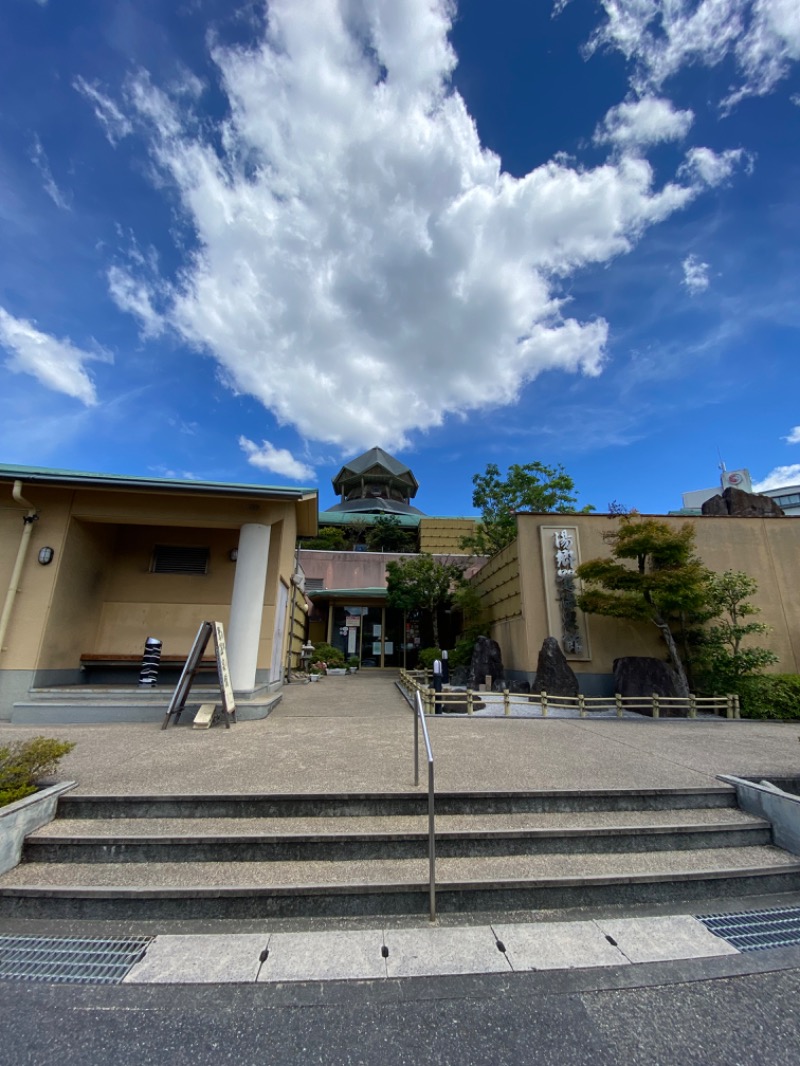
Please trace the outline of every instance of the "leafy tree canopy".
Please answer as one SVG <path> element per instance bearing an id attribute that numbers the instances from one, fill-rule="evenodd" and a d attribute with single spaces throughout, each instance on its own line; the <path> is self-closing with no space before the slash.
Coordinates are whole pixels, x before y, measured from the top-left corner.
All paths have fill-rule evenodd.
<path id="1" fill-rule="evenodd" d="M 710 574 L 708 578 L 708 592 L 709 612 L 714 622 L 705 630 L 700 647 L 700 662 L 705 674 L 705 684 L 715 692 L 736 692 L 742 694 L 747 682 L 756 676 L 766 667 L 778 663 L 778 657 L 769 649 L 744 643 L 748 638 L 769 633 L 772 627 L 753 618 L 761 609 L 746 600 L 757 592 L 757 582 L 746 573 L 728 570 L 720 574 Z"/>
<path id="2" fill-rule="evenodd" d="M 678 653 L 672 629 L 675 618 L 707 613 L 708 587 L 708 572 L 694 551 L 694 529 L 688 523 L 677 529 L 664 522 L 623 514 L 616 529 L 604 535 L 611 546 L 611 557 L 590 560 L 578 566 L 577 575 L 584 584 L 584 590 L 578 598 L 578 606 L 585 612 L 621 618 L 648 620 L 657 627 L 666 644 L 682 695 L 688 695 L 689 687 L 684 666 Z"/>
<path id="3" fill-rule="evenodd" d="M 439 646 L 438 621 L 438 611 L 452 605 L 454 592 L 464 580 L 462 567 L 457 564 L 440 562 L 427 553 L 422 553 L 387 564 L 387 605 L 407 611 L 418 609 L 430 612 L 433 628 L 434 644 Z"/>
<path id="4" fill-rule="evenodd" d="M 494 464 L 488 464 L 485 473 L 473 475 L 473 506 L 481 510 L 481 519 L 473 535 L 462 539 L 461 547 L 482 555 L 493 555 L 516 538 L 516 512 L 553 513 L 575 513 L 577 500 L 573 480 L 561 466 L 548 466 L 539 462 L 524 464 L 514 464 L 509 467 L 505 480 L 501 478 L 499 468 Z M 586 513 L 595 509 L 588 505 L 580 513 Z"/>
<path id="5" fill-rule="evenodd" d="M 366 534 L 366 541 L 368 548 L 372 551 L 396 552 L 403 551 L 412 551 L 414 547 L 414 535 L 402 527 L 397 516 L 388 514 L 377 516 Z"/>

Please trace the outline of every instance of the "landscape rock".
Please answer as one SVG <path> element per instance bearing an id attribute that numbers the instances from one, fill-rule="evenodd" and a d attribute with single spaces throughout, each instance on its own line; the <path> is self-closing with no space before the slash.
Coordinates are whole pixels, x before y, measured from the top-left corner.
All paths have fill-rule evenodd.
<path id="1" fill-rule="evenodd" d="M 450 669 L 450 684 L 454 687 L 461 687 L 466 688 L 469 680 L 469 668 L 465 666 L 459 666 Z"/>
<path id="2" fill-rule="evenodd" d="M 650 657 L 628 656 L 614 659 L 613 670 L 615 692 L 623 696 L 636 697 L 649 697 L 653 695 L 674 697 L 679 696 L 677 676 L 672 668 L 663 660 Z M 660 708 L 661 717 L 683 717 L 686 713 L 686 708 L 678 703 L 669 707 Z M 647 714 L 652 712 L 642 708 L 639 713 Z"/>
<path id="3" fill-rule="evenodd" d="M 748 492 L 728 486 L 721 495 L 717 495 L 704 502 L 701 508 L 703 515 L 727 515 L 735 517 L 781 517 L 786 515 L 783 509 L 770 497 Z"/>
<path id="4" fill-rule="evenodd" d="M 486 637 L 482 636 L 477 638 L 473 652 L 469 675 L 469 682 L 473 690 L 485 684 L 487 675 L 491 675 L 492 687 L 497 680 L 504 680 L 504 670 L 500 648 L 497 642 Z"/>
<path id="5" fill-rule="evenodd" d="M 521 693 L 528 694 L 530 691 L 530 683 L 527 681 L 507 680 L 503 681 L 501 680 L 493 683 L 493 691 L 498 692 L 502 692 L 507 689 L 512 694 L 517 694 Z"/>
<path id="6" fill-rule="evenodd" d="M 543 643 L 538 656 L 536 678 L 530 689 L 532 695 L 544 692 L 549 695 L 575 697 L 579 694 L 579 685 L 575 674 L 569 665 L 556 638 L 548 636 Z"/>
<path id="7" fill-rule="evenodd" d="M 439 706 L 441 713 L 453 713 L 464 714 L 468 713 L 468 700 L 466 692 L 452 692 L 446 693 L 446 698 L 442 700 Z M 477 696 L 473 696 L 472 705 L 473 712 L 485 709 L 486 703 L 481 701 Z"/>

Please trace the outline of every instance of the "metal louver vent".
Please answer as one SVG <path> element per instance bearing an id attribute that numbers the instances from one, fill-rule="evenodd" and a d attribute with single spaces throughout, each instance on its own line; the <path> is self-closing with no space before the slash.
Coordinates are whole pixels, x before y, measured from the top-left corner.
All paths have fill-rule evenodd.
<path id="1" fill-rule="evenodd" d="M 134 936 L 126 938 L 93 938 L 24 936 L 0 936 L 0 980 L 7 980 L 83 984 L 120 984 L 135 963 L 143 958 L 152 936 Z"/>
<path id="2" fill-rule="evenodd" d="M 154 549 L 151 568 L 152 573 L 169 574 L 204 574 L 208 573 L 209 549 L 205 547 L 191 547 L 168 545 L 156 545 Z"/>
<path id="3" fill-rule="evenodd" d="M 324 578 L 313 578 L 305 577 L 305 588 L 306 592 L 323 590 L 324 586 Z"/>
<path id="4" fill-rule="evenodd" d="M 763 948 L 792 946 L 800 944 L 800 908 L 790 908 L 748 912 L 701 915 L 696 916 L 712 933 L 726 940 L 740 951 L 747 951 Z"/>

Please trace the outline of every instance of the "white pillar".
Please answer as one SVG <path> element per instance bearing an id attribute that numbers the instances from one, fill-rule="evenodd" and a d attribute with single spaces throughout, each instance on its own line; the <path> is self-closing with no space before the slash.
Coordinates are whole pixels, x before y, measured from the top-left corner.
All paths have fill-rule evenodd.
<path id="1" fill-rule="evenodd" d="M 238 548 L 227 640 L 230 673 L 232 686 L 235 691 L 252 691 L 255 685 L 257 662 L 264 602 L 270 540 L 270 526 L 252 523 L 241 526 Z"/>

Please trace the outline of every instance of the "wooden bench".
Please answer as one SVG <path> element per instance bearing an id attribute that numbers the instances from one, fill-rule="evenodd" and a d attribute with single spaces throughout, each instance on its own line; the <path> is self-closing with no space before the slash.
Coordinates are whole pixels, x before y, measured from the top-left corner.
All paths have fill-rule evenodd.
<path id="1" fill-rule="evenodd" d="M 142 662 L 143 654 L 82 653 L 80 657 L 81 669 L 88 671 L 103 669 L 116 670 L 138 670 Z M 171 670 L 181 670 L 185 664 L 187 656 L 161 655 L 159 667 Z M 216 670 L 216 659 L 212 656 L 204 656 L 201 661 L 201 670 Z"/>

